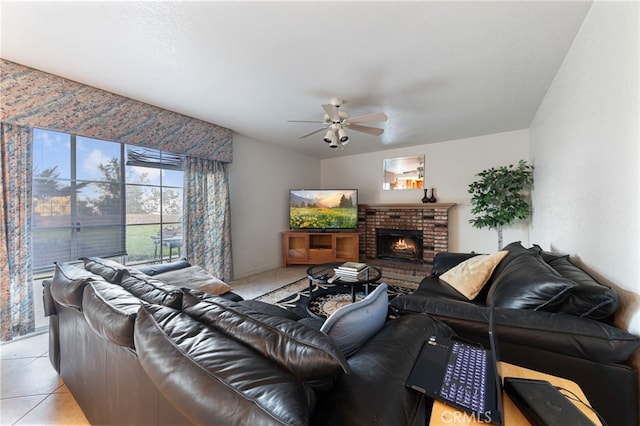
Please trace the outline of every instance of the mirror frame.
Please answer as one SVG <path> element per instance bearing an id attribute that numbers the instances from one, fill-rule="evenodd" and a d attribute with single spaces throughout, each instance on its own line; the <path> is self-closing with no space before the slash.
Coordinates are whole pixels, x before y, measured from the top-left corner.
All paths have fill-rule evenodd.
<path id="1" fill-rule="evenodd" d="M 419 154 L 417 155 L 391 158 L 387 158 L 383 160 L 383 190 L 401 190 L 424 189 L 425 165 L 425 154 Z"/>

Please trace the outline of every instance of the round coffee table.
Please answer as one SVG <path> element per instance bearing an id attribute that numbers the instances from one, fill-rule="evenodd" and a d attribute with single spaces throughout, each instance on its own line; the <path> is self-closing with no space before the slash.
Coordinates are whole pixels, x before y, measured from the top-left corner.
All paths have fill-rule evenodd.
<path id="1" fill-rule="evenodd" d="M 368 295 L 369 287 L 369 283 L 375 283 L 382 278 L 382 273 L 380 269 L 373 266 L 367 266 L 363 275 L 359 275 L 355 277 L 347 279 L 337 276 L 336 277 L 335 268 L 342 266 L 344 262 L 339 263 L 327 263 L 313 266 L 307 269 L 307 276 L 309 280 L 309 301 L 313 300 L 313 284 L 334 284 L 347 285 L 351 287 L 352 303 L 356 301 L 356 287 L 363 285 L 365 289 L 365 296 Z"/>

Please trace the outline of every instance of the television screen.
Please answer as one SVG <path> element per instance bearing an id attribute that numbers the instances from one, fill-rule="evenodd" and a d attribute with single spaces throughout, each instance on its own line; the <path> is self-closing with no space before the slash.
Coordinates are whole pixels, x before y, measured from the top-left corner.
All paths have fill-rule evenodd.
<path id="1" fill-rule="evenodd" d="M 314 190 L 290 190 L 290 197 L 289 201 L 290 211 L 290 229 L 355 229 L 357 225 L 357 190 L 353 189 L 342 190 L 330 189 Z"/>

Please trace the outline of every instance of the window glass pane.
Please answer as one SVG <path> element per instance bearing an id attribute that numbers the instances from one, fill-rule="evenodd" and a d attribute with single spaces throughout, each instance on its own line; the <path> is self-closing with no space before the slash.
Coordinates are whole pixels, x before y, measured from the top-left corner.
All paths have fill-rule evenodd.
<path id="1" fill-rule="evenodd" d="M 34 129 L 33 134 L 33 173 L 34 177 L 40 177 L 60 179 L 70 179 L 70 134 Z"/>
<path id="2" fill-rule="evenodd" d="M 142 225 L 130 225 L 126 227 L 126 234 L 127 262 L 148 262 L 157 261 L 161 254 L 161 250 L 159 241 L 160 224 L 150 225 L 140 224 Z"/>
<path id="3" fill-rule="evenodd" d="M 126 190 L 126 200 L 127 224 L 139 224 L 160 223 L 160 189 L 155 187 L 136 185 L 127 185 Z"/>
<path id="4" fill-rule="evenodd" d="M 35 271 L 46 269 L 51 269 L 54 265 L 53 261 L 62 262 L 72 260 L 71 237 L 71 230 L 69 227 L 63 228 L 33 228 L 32 235 L 32 247 L 34 259 L 34 264 L 33 266 Z"/>
<path id="5" fill-rule="evenodd" d="M 77 158 L 77 179 L 82 180 L 105 181 L 118 182 L 122 181 L 120 167 L 121 147 L 120 143 L 92 139 L 78 136 L 76 144 Z"/>
<path id="6" fill-rule="evenodd" d="M 92 226 L 108 224 L 121 224 L 122 220 L 122 188 L 121 184 L 113 183 L 91 183 L 82 187 L 78 193 L 77 208 L 77 222 L 82 226 Z"/>
<path id="7" fill-rule="evenodd" d="M 149 184 L 152 185 L 160 185 L 161 181 L 160 178 L 162 171 L 161 169 L 147 167 L 137 166 L 133 166 L 127 165 L 126 167 L 127 183 Z"/>
<path id="8" fill-rule="evenodd" d="M 177 222 L 182 215 L 183 190 L 180 188 L 164 188 L 162 194 L 162 202 L 163 222 Z"/>
<path id="9" fill-rule="evenodd" d="M 124 236 L 124 228 L 118 224 L 116 225 L 102 225 L 84 225 L 77 230 L 77 237 L 78 253 L 82 256 L 90 257 L 92 256 L 107 257 L 116 256 L 124 254 L 123 246 Z"/>
<path id="10" fill-rule="evenodd" d="M 52 180 L 46 180 L 34 179 L 33 183 L 32 198 L 32 223 L 34 227 L 51 227 L 70 226 L 71 222 L 71 203 L 70 188 L 67 182 L 63 182 Z"/>
<path id="11" fill-rule="evenodd" d="M 183 188 L 183 178 L 184 172 L 180 171 L 168 170 L 162 170 L 163 178 L 163 186 L 169 186 Z"/>

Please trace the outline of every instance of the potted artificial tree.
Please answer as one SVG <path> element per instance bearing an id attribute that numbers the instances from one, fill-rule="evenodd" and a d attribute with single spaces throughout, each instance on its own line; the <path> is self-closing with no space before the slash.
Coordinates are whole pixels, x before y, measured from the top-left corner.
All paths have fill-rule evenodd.
<path id="1" fill-rule="evenodd" d="M 483 228 L 496 229 L 498 234 L 498 251 L 503 247 L 502 229 L 518 220 L 526 219 L 530 212 L 530 207 L 527 190 L 531 188 L 533 181 L 533 166 L 528 165 L 525 160 L 520 160 L 518 164 L 487 169 L 477 174 L 479 179 L 469 185 L 468 191 L 472 196 L 471 200 L 472 208 L 471 213 L 476 216 L 468 221 L 476 228 Z"/>

